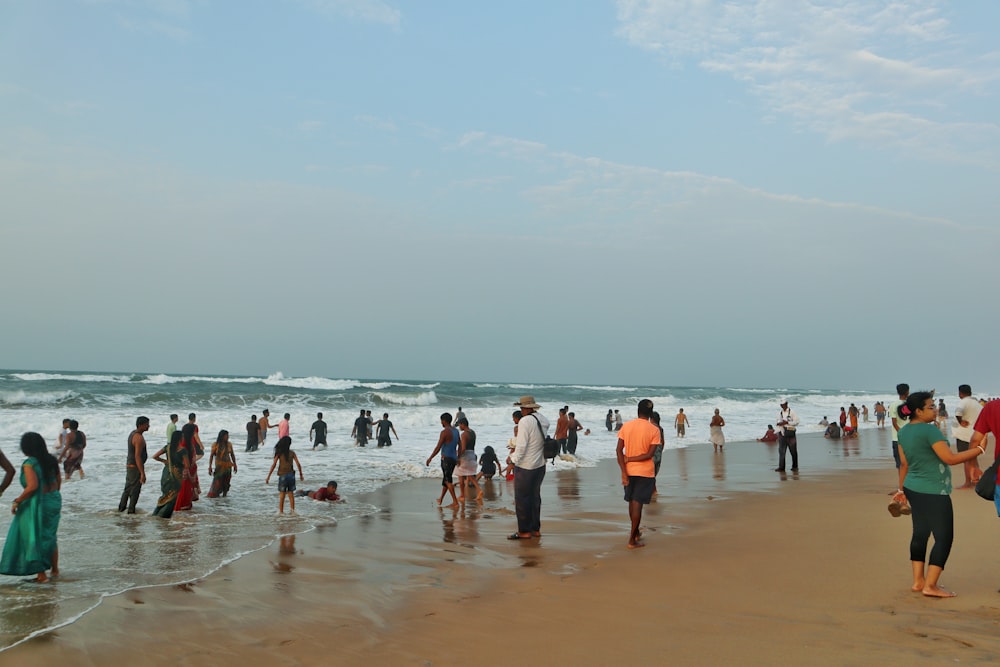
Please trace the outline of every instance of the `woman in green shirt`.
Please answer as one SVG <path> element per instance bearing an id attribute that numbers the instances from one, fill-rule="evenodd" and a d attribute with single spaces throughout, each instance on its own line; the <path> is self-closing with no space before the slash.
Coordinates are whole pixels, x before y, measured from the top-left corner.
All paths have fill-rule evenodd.
<path id="1" fill-rule="evenodd" d="M 961 453 L 952 452 L 945 437 L 936 426 L 937 409 L 932 392 L 913 392 L 899 411 L 908 415 L 909 422 L 899 430 L 899 447 L 901 458 L 899 473 L 900 490 L 894 495 L 894 500 L 902 503 L 904 495 L 911 508 L 912 530 L 910 553 L 913 576 L 912 590 L 931 597 L 954 597 L 954 593 L 938 587 L 938 581 L 950 552 L 954 535 L 953 507 L 950 497 L 952 487 L 950 466 L 969 461 L 985 451 L 980 446 Z M 933 534 L 935 541 L 925 570 L 928 539 Z"/>

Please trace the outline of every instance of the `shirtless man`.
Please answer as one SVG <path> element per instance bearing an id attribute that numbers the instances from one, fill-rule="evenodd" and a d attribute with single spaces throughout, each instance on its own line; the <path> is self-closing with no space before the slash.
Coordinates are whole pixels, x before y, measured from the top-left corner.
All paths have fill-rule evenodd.
<path id="1" fill-rule="evenodd" d="M 689 424 L 688 418 L 684 413 L 683 408 L 680 408 L 678 413 L 675 418 L 675 425 L 678 437 L 682 439 L 685 435 L 685 429 Z"/>
<path id="2" fill-rule="evenodd" d="M 264 409 L 261 417 L 258 421 L 260 436 L 259 446 L 263 447 L 265 443 L 268 429 L 272 427 L 269 421 L 269 409 Z"/>

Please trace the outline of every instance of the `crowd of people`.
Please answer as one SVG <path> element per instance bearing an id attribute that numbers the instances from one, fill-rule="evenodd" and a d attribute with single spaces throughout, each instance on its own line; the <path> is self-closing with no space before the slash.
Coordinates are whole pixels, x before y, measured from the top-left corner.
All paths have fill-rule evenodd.
<path id="1" fill-rule="evenodd" d="M 908 384 L 899 384 L 897 400 L 887 405 L 877 401 L 873 409 L 878 428 L 888 417 L 892 430 L 892 453 L 898 473 L 898 487 L 888 508 L 893 516 L 910 515 L 914 526 L 910 546 L 914 590 L 935 598 L 954 595 L 938 584 L 953 542 L 950 466 L 962 464 L 966 479 L 960 488 L 971 488 L 983 474 L 977 457 L 985 452 L 986 436 L 1000 430 L 1000 401 L 976 400 L 969 385 L 961 385 L 952 423 L 942 400 L 930 392 L 910 392 Z M 441 413 L 439 438 L 425 465 L 440 457 L 442 479 L 438 505 L 449 495 L 452 507 L 483 499 L 482 481 L 499 475 L 513 482 L 517 530 L 508 537 L 515 541 L 541 537 L 541 489 L 549 459 L 576 454 L 580 431 L 589 434 L 567 405 L 559 409 L 553 439 L 548 436 L 550 424 L 532 395 L 515 402 L 513 437 L 509 441 L 505 464 L 490 445 L 477 454 L 477 436 L 461 406 L 455 414 Z M 22 491 L 11 505 L 14 516 L 0 559 L 0 574 L 32 575 L 39 583 L 59 574 L 57 536 L 61 504 L 61 482 L 77 471 L 82 478 L 86 437 L 75 420 L 65 419 L 53 455 L 39 433 L 25 433 L 20 444 L 25 457 L 20 476 Z M 619 410 L 608 410 L 606 427 L 618 435 L 616 451 L 630 523 L 628 548 L 644 547 L 640 527 L 643 507 L 654 498 L 665 438 L 658 414 L 649 398 L 638 401 L 636 418 L 626 422 Z M 194 412 L 178 429 L 178 414 L 170 415 L 166 444 L 151 456 L 162 465 L 159 496 L 153 514 L 163 518 L 191 509 L 202 493 L 198 467 L 206 452 Z M 280 514 L 287 504 L 293 513 L 297 496 L 320 501 L 340 501 L 336 480 L 314 490 L 298 490 L 295 482 L 305 480 L 300 461 L 292 448 L 288 413 L 274 426 L 268 410 L 258 419 L 254 414 L 247 424 L 247 452 L 255 452 L 267 442 L 269 430 L 277 429 L 277 440 L 265 484 L 277 475 Z M 139 416 L 127 438 L 125 484 L 118 511 L 133 513 L 146 478 L 148 417 Z M 798 472 L 797 430 L 801 420 L 785 398 L 780 400 L 776 421 L 758 441 L 778 443 L 778 472 Z M 223 428 L 208 449 L 209 498 L 226 497 L 239 467 L 229 432 Z M 374 422 L 370 410 L 361 410 L 350 434 L 358 447 L 364 447 L 374 436 L 378 447 L 389 447 L 399 437 L 387 413 Z M 868 407 L 851 404 L 832 422 L 821 420 L 826 438 L 856 437 L 859 421 L 868 421 Z M 716 408 L 708 426 L 714 451 L 723 451 L 725 420 Z M 319 412 L 308 433 L 313 449 L 327 446 L 328 427 Z M 10 486 L 17 471 L 0 451 L 1 494 Z M 682 408 L 673 418 L 677 438 L 683 438 L 690 421 Z M 950 426 L 955 439 L 955 452 L 945 434 Z M 931 535 L 935 541 L 928 560 L 925 554 Z M 995 502 L 1000 516 L 1000 494 Z"/>

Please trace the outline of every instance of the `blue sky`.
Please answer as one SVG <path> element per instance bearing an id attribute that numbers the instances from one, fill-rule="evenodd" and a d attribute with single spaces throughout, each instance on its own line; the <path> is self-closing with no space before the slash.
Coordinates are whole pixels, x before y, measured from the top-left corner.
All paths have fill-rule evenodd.
<path id="1" fill-rule="evenodd" d="M 29 3 L 0 1 L 0 242 L 7 249 L 0 306 L 8 316 L 0 367 L 569 382 L 857 388 L 970 384 L 1000 390 L 998 355 L 990 352 L 1000 318 L 993 306 L 1000 202 L 1000 38 L 1000 2 L 923 0 L 882 2 L 655 0 L 608 2 L 382 2 L 378 0 L 286 0 L 234 3 L 199 0 L 101 0 Z"/>

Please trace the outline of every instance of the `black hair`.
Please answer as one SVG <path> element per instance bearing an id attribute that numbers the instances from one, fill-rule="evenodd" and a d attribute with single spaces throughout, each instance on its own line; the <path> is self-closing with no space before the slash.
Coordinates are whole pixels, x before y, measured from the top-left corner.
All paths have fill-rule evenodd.
<path id="1" fill-rule="evenodd" d="M 149 421 L 149 417 L 141 416 L 136 419 L 136 427 L 138 427 L 142 425 L 148 425 L 150 420 Z"/>
<path id="2" fill-rule="evenodd" d="M 933 401 L 934 397 L 931 392 L 923 391 L 918 391 L 910 394 L 906 400 L 905 404 L 899 408 L 900 414 L 906 418 L 911 419 L 915 416 L 917 409 L 923 409 L 927 399 Z"/>
<path id="3" fill-rule="evenodd" d="M 651 417 L 653 410 L 653 402 L 649 399 L 642 399 L 638 404 L 637 409 L 637 413 L 639 417 L 643 418 L 647 418 Z"/>
<path id="4" fill-rule="evenodd" d="M 70 429 L 75 431 L 79 428 L 79 424 L 77 420 L 70 420 L 70 424 L 69 425 Z"/>
<path id="5" fill-rule="evenodd" d="M 468 419 L 463 417 L 459 419 L 456 423 L 456 425 L 462 425 L 469 426 L 469 424 Z"/>
<path id="6" fill-rule="evenodd" d="M 223 429 L 219 431 L 216 441 L 218 443 L 222 443 L 229 435 L 229 430 Z"/>
<path id="7" fill-rule="evenodd" d="M 290 420 L 290 413 L 284 413 L 284 419 L 288 420 L 289 418 Z"/>
<path id="8" fill-rule="evenodd" d="M 971 396 L 972 392 L 971 386 L 967 384 L 963 384 L 958 387 L 958 393 Z"/>
<path id="9" fill-rule="evenodd" d="M 182 427 L 181 431 L 183 438 L 186 442 L 193 443 L 196 432 L 196 428 L 194 424 L 188 423 Z"/>
<path id="10" fill-rule="evenodd" d="M 451 424 L 453 418 L 451 414 L 447 412 L 441 414 L 440 419 L 448 424 Z"/>
<path id="11" fill-rule="evenodd" d="M 195 420 L 196 418 L 196 414 L 192 412 L 193 413 L 189 413 L 188 417 L 189 421 L 191 420 Z"/>
<path id="12" fill-rule="evenodd" d="M 336 488 L 338 485 L 338 483 L 334 480 L 330 480 L 326 485 L 327 487 L 332 486 Z"/>
<path id="13" fill-rule="evenodd" d="M 35 432 L 27 432 L 22 435 L 20 443 L 21 450 L 26 456 L 35 458 L 39 463 L 42 469 L 44 479 L 39 481 L 40 485 L 44 482 L 50 483 L 59 478 L 60 474 L 58 461 L 48 450 L 47 446 L 43 437 L 39 434 Z"/>
<path id="14" fill-rule="evenodd" d="M 523 414 L 520 410 L 517 410 L 513 411 L 512 416 L 513 418 L 519 420 L 523 418 Z"/>
<path id="15" fill-rule="evenodd" d="M 908 393 L 910 389 L 909 385 L 905 383 L 901 383 L 896 385 L 897 395 L 903 396 L 901 395 Z"/>
<path id="16" fill-rule="evenodd" d="M 276 457 L 280 456 L 284 458 L 288 456 L 290 452 L 292 441 L 289 436 L 284 436 L 277 441 L 274 450 L 274 456 Z"/>

